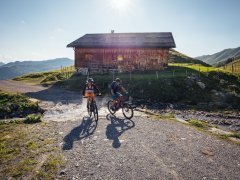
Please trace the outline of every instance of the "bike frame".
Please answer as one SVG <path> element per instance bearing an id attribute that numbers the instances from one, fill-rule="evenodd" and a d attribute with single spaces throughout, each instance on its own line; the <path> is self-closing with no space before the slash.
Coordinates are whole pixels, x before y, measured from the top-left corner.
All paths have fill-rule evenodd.
<path id="1" fill-rule="evenodd" d="M 94 98 L 92 97 L 88 97 L 87 100 L 90 104 L 94 102 L 95 102 Z"/>
<path id="2" fill-rule="evenodd" d="M 118 101 L 116 105 L 117 106 L 117 110 L 116 111 L 120 109 L 121 108 L 122 108 L 124 102 L 126 102 L 128 98 L 128 95 L 124 94 L 124 95 L 119 97 L 117 101 Z"/>
<path id="3" fill-rule="evenodd" d="M 121 107 L 122 111 L 122 112 L 125 118 L 130 119 L 133 117 L 133 108 L 131 107 L 131 103 L 127 102 L 128 100 L 128 95 L 124 94 L 123 96 L 119 97 L 117 104 L 115 104 L 115 108 L 113 110 L 112 108 L 113 104 L 113 100 L 109 100 L 108 103 L 108 109 L 110 113 L 110 114 L 114 115 L 116 111 L 118 111 Z"/>

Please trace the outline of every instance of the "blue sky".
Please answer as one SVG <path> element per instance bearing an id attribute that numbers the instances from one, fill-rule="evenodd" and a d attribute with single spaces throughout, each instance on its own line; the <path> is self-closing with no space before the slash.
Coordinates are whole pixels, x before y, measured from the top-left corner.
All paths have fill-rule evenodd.
<path id="1" fill-rule="evenodd" d="M 212 54 L 227 48 L 234 48 L 240 46 L 240 1 L 236 0 L 37 0 L 0 0 L 0 61 L 7 62 L 17 60 L 38 60 L 65 57 L 74 58 L 74 54 L 72 48 L 66 48 L 67 44 L 87 33 L 108 33 L 113 29 L 117 32 L 172 32 L 177 46 L 176 50 L 193 57 L 206 54 Z"/>

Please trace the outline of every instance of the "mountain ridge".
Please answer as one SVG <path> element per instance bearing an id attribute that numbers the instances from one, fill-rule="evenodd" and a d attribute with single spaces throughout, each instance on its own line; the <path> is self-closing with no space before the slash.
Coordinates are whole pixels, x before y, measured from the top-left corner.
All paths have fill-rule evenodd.
<path id="1" fill-rule="evenodd" d="M 229 59 L 235 57 L 240 57 L 240 47 L 236 47 L 238 48 L 231 48 L 225 49 L 219 52 L 215 53 L 211 55 L 204 55 L 196 57 L 196 59 L 202 60 L 202 61 L 212 65 L 216 65 L 220 63 L 223 64 Z"/>
<path id="2" fill-rule="evenodd" d="M 23 62 L 17 61 L 8 63 L 1 66 L 0 67 L 0 79 L 9 79 L 26 74 L 31 73 L 48 71 L 61 68 L 61 66 L 70 66 L 74 64 L 74 62 L 72 59 L 66 58 L 56 58 L 54 59 L 45 60 L 39 61 L 21 61 Z"/>

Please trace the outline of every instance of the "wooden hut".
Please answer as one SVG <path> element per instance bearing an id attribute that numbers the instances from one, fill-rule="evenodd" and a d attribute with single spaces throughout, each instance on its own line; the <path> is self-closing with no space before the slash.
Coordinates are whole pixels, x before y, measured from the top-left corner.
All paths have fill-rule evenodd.
<path id="1" fill-rule="evenodd" d="M 113 33 L 95 34 L 87 34 L 67 45 L 67 47 L 73 47 L 75 52 L 75 67 L 79 70 L 83 69 L 87 69 L 93 72 L 103 72 L 108 71 L 112 69 L 116 69 L 119 71 L 146 70 L 157 70 L 162 68 L 168 64 L 169 54 L 169 49 L 176 47 L 172 34 L 173 33 L 167 32 L 145 33 Z"/>

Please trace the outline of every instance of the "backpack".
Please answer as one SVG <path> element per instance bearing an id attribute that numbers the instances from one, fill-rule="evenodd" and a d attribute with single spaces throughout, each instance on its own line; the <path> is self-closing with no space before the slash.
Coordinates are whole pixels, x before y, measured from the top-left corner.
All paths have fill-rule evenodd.
<path id="1" fill-rule="evenodd" d="M 113 81 L 111 84 L 110 89 L 110 94 L 112 89 L 113 90 L 115 94 L 117 90 L 117 86 L 118 86 L 116 82 L 117 81 Z"/>

